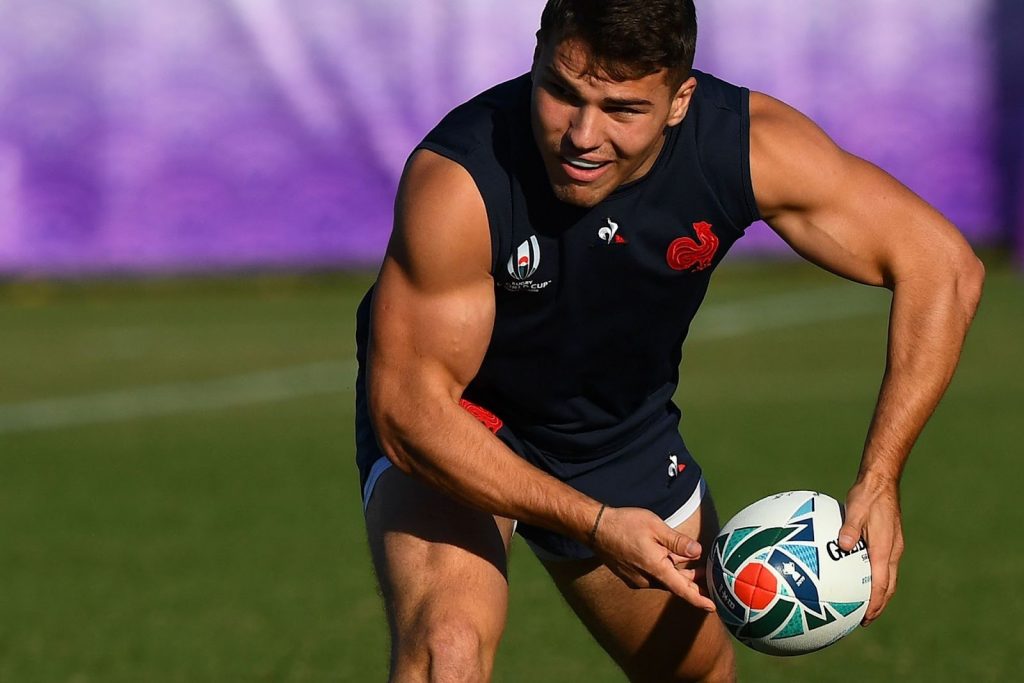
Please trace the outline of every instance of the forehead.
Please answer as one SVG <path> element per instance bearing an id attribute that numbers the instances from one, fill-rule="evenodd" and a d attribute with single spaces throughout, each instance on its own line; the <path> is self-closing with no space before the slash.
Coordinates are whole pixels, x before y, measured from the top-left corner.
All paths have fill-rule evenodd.
<path id="1" fill-rule="evenodd" d="M 611 68 L 616 73 L 610 73 L 608 66 L 596 58 L 586 43 L 577 39 L 570 38 L 553 44 L 538 46 L 537 65 L 541 71 L 553 73 L 574 86 L 599 89 L 603 92 L 636 93 L 642 92 L 654 96 L 659 94 L 670 95 L 669 72 L 663 68 L 651 73 L 632 75 L 627 64 Z"/>

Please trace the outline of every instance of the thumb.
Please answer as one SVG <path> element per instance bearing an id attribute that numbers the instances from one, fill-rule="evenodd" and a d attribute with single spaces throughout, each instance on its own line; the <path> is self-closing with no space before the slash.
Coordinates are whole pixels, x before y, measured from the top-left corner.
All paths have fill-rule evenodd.
<path id="1" fill-rule="evenodd" d="M 673 554 L 689 559 L 696 559 L 700 557 L 701 551 L 701 545 L 695 540 L 668 527 L 667 526 L 665 531 L 660 539 L 665 547 Z"/>
<path id="2" fill-rule="evenodd" d="M 839 531 L 838 542 L 841 549 L 845 551 L 851 551 L 861 538 L 863 529 L 866 521 L 866 515 L 857 508 L 852 510 L 848 508 L 845 515 L 845 519 L 843 524 Z"/>

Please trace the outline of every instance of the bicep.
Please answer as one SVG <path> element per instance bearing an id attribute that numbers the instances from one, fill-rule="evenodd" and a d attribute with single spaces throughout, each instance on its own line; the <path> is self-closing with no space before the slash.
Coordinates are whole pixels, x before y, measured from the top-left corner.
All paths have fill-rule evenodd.
<path id="1" fill-rule="evenodd" d="M 894 281 L 941 264 L 946 255 L 966 245 L 956 228 L 923 200 L 879 168 L 840 149 L 815 124 L 794 109 L 757 93 L 751 95 L 751 176 L 759 208 L 767 223 L 797 252 L 818 265 L 844 277 L 867 284 L 891 286 Z"/>
<path id="2" fill-rule="evenodd" d="M 447 395 L 456 400 L 478 370 L 490 338 L 494 315 L 494 294 L 490 273 L 490 244 L 485 211 L 481 197 L 468 173 L 455 163 L 428 152 L 417 152 L 403 176 L 396 208 L 395 227 L 375 290 L 371 321 L 370 354 L 370 394 L 386 401 L 419 400 Z"/>

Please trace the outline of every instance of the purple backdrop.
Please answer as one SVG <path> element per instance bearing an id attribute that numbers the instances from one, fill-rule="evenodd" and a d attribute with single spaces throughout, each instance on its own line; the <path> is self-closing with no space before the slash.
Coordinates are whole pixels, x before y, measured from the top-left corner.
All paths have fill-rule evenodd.
<path id="1" fill-rule="evenodd" d="M 527 70 L 542 0 L 460 0 L 348 2 L 333 0 L 111 0 L 78 4 L 0 0 L 0 273 L 30 274 L 363 264 L 378 263 L 388 235 L 393 191 L 407 152 L 447 110 L 483 87 Z M 994 157 L 1008 148 L 993 132 L 1008 136 L 1020 126 L 1002 125 L 994 75 L 989 5 L 952 0 L 862 0 L 800 0 L 763 4 L 734 0 L 697 0 L 702 25 L 697 65 L 730 80 L 770 92 L 810 114 L 847 148 L 887 168 L 958 223 L 978 243 L 1007 239 L 1021 215 L 1016 176 L 994 173 Z M 755 229 L 745 248 L 775 247 L 768 229 Z M 1000 163 L 1018 170 L 1022 153 L 1018 150 Z"/>

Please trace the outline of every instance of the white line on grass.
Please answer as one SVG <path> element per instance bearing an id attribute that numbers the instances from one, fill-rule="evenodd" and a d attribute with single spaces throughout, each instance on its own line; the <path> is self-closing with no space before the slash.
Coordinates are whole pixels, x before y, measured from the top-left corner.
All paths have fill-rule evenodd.
<path id="1" fill-rule="evenodd" d="M 356 369 L 354 361 L 312 363 L 209 380 L 170 383 L 73 396 L 0 404 L 0 434 L 55 429 L 65 427 L 192 412 L 209 411 L 245 405 L 278 401 L 313 395 L 341 393 L 350 387 Z M 779 294 L 728 304 L 710 305 L 699 314 L 689 339 L 696 342 L 734 337 L 761 331 L 856 317 L 882 312 L 885 306 L 864 290 L 845 286 Z"/>
<path id="2" fill-rule="evenodd" d="M 355 361 L 313 363 L 274 370 L 235 375 L 219 379 L 161 384 L 106 392 L 5 404 L 0 404 L 0 434 L 48 429 L 138 418 L 215 410 L 251 404 L 277 401 L 310 395 L 336 393 L 351 385 L 351 377 L 355 369 Z"/>
<path id="3" fill-rule="evenodd" d="M 878 293 L 863 287 L 844 285 L 776 294 L 728 304 L 710 305 L 696 316 L 691 333 L 687 339 L 696 341 L 729 338 L 757 332 L 798 326 L 807 324 L 846 319 L 880 313 L 886 311 L 886 304 Z"/>

